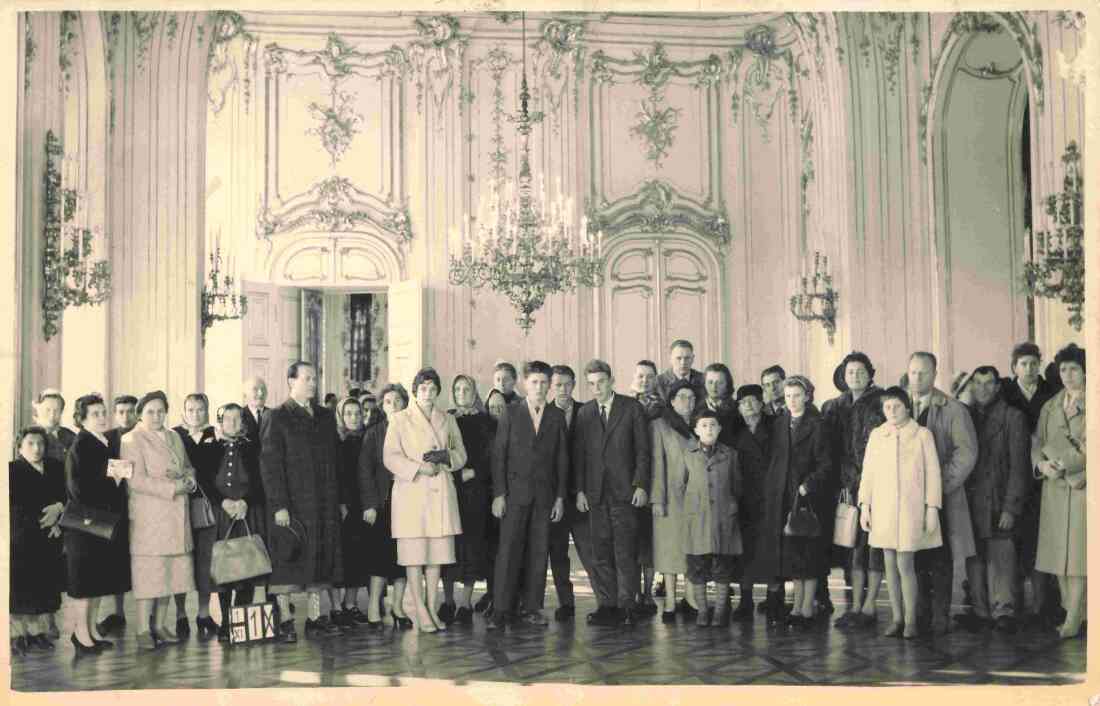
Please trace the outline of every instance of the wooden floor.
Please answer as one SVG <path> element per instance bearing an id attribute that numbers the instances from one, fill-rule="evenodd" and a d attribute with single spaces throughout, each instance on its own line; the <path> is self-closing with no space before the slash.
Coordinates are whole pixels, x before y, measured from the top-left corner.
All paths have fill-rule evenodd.
<path id="1" fill-rule="evenodd" d="M 804 634 L 768 629 L 760 616 L 751 624 L 701 629 L 681 618 L 672 626 L 655 619 L 630 628 L 587 627 L 584 616 L 596 606 L 583 574 L 573 580 L 578 589 L 578 616 L 570 623 L 553 623 L 548 628 L 518 627 L 502 633 L 487 632 L 480 615 L 472 627 L 457 627 L 432 635 L 396 631 L 390 626 L 383 632 L 357 631 L 344 636 L 306 640 L 303 635 L 304 600 L 298 601 L 299 644 L 230 647 L 193 638 L 182 644 L 140 653 L 131 634 L 117 641 L 114 649 L 97 656 L 76 658 L 65 631 L 54 653 L 35 653 L 12 661 L 12 689 L 24 691 L 311 686 L 400 686 L 428 679 L 460 685 L 482 682 L 565 683 L 600 685 L 738 685 L 827 684 L 892 686 L 918 684 L 1052 685 L 1084 682 L 1086 640 L 1060 641 L 1054 633 L 1022 632 L 1016 635 L 952 633 L 943 638 L 910 642 L 880 636 L 889 615 L 888 603 L 880 603 L 877 629 L 850 633 L 824 626 Z M 552 584 L 548 581 L 547 618 L 556 606 Z M 843 602 L 840 581 L 830 581 L 835 602 Z"/>

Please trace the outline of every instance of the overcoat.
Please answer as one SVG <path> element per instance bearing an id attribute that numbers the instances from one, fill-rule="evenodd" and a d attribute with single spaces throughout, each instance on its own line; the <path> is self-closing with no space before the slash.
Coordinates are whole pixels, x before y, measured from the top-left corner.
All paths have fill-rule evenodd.
<path id="1" fill-rule="evenodd" d="M 297 520 L 305 528 L 304 549 L 296 562 L 284 561 L 273 553 L 270 584 L 274 586 L 320 584 L 332 583 L 342 578 L 342 550 L 338 500 L 341 457 L 338 452 L 339 441 L 334 413 L 310 401 L 312 415 L 291 398 L 277 408 L 265 410 L 261 420 L 260 472 L 267 501 L 266 512 L 269 537 L 275 529 L 274 515 L 281 509 L 288 509 L 294 527 Z"/>
<path id="2" fill-rule="evenodd" d="M 795 429 L 791 430 L 791 417 L 787 409 L 771 419 L 771 448 L 768 471 L 764 481 L 764 516 L 761 526 L 760 550 L 753 564 L 761 580 L 771 580 L 778 577 L 801 579 L 816 578 L 827 568 L 830 556 L 827 550 L 833 538 L 822 535 L 814 538 L 784 537 L 783 531 L 789 512 L 793 509 L 800 485 L 805 484 L 809 494 L 800 502 L 807 502 L 820 518 L 828 500 L 822 497 L 831 469 L 832 461 L 823 419 L 817 409 L 808 405 Z"/>
<path id="3" fill-rule="evenodd" d="M 121 594 L 131 590 L 131 567 L 129 547 L 128 506 L 126 488 L 106 475 L 109 459 L 120 457 L 119 436 L 107 436 L 108 444 L 104 445 L 96 436 L 85 430 L 80 431 L 66 458 L 65 475 L 68 499 L 85 505 L 117 514 L 121 516 L 114 539 L 110 542 L 82 532 L 64 531 L 65 556 L 67 561 L 68 593 L 70 597 L 82 598 Z"/>
<path id="4" fill-rule="evenodd" d="M 61 593 L 64 589 L 64 566 L 61 554 L 61 539 L 48 537 L 49 530 L 40 528 L 39 521 L 44 507 L 65 502 L 65 479 L 62 465 L 47 455 L 43 460 L 45 473 L 40 473 L 21 456 L 9 463 L 10 535 L 10 578 L 9 611 L 14 614 L 37 615 L 56 612 L 61 606 Z"/>
<path id="5" fill-rule="evenodd" d="M 1036 570 L 1060 576 L 1087 576 L 1087 557 L 1086 418 L 1083 396 L 1075 413 L 1067 415 L 1063 409 L 1065 393 L 1063 389 L 1045 404 L 1040 415 L 1032 459 L 1036 466 L 1043 456 L 1059 459 L 1065 468 L 1065 476 L 1057 479 L 1044 479 L 1036 566 Z"/>
<path id="6" fill-rule="evenodd" d="M 739 555 L 743 552 L 738 513 L 738 499 L 741 493 L 741 475 L 736 452 L 719 442 L 709 458 L 699 441 L 694 439 L 689 443 L 685 456 L 687 471 L 687 482 L 684 491 L 684 516 L 683 548 L 686 554 L 697 555 L 717 554 L 722 555 Z"/>
<path id="7" fill-rule="evenodd" d="M 655 508 L 661 508 L 662 512 L 653 512 L 653 564 L 655 570 L 668 574 L 685 574 L 687 570 L 684 533 L 684 493 L 687 483 L 687 450 L 694 438 L 690 433 L 686 436 L 675 430 L 664 417 L 651 422 L 653 471 L 650 492 L 650 505 Z"/>
<path id="8" fill-rule="evenodd" d="M 1012 531 L 1006 532 L 997 529 L 1002 511 L 1010 512 L 1018 521 L 1022 513 L 1032 480 L 1030 464 L 1030 437 L 1025 414 L 998 398 L 984 414 L 975 409 L 971 410 L 979 441 L 978 460 L 965 485 L 976 540 L 996 536 L 1012 536 L 1019 530 L 1019 521 L 1015 523 Z"/>
<path id="9" fill-rule="evenodd" d="M 385 438 L 383 454 L 384 465 L 395 477 L 392 493 L 392 510 L 391 525 L 393 538 L 443 537 L 460 534 L 462 530 L 457 498 L 452 472 L 463 468 L 468 458 L 455 418 L 438 407 L 434 406 L 429 419 L 414 400 L 409 407 L 391 416 Z M 427 451 L 445 449 L 450 453 L 450 465 L 437 464 L 440 472 L 430 477 L 416 474 Z"/>
<path id="10" fill-rule="evenodd" d="M 943 509 L 952 555 L 956 561 L 972 556 L 976 553 L 973 529 L 964 484 L 971 473 L 977 460 L 978 450 L 977 437 L 970 414 L 963 404 L 946 396 L 942 391 L 933 388 L 927 420 L 927 428 L 932 432 L 938 455 L 943 483 Z"/>
<path id="11" fill-rule="evenodd" d="M 175 493 L 176 480 L 185 476 L 195 478 L 195 471 L 191 465 L 179 435 L 167 427 L 163 428 L 163 435 L 148 430 L 141 422 L 121 438 L 120 457 L 133 462 L 133 477 L 127 480 L 130 527 L 130 556 L 171 556 L 189 553 L 193 548 L 188 495 Z"/>
<path id="12" fill-rule="evenodd" d="M 858 504 L 870 506 L 871 528 L 869 542 L 872 547 L 910 552 L 942 546 L 942 532 L 938 525 L 932 533 L 925 530 L 926 506 L 939 508 L 942 504 L 942 482 L 938 457 L 931 432 L 911 419 L 900 428 L 890 423 L 884 423 L 872 431 L 867 445 L 858 493 Z"/>
<path id="13" fill-rule="evenodd" d="M 755 565 L 755 558 L 761 552 L 762 528 L 765 517 L 764 488 L 769 466 L 772 427 L 770 417 L 763 416 L 754 431 L 744 424 L 739 428 L 734 437 L 734 449 L 737 453 L 742 475 L 742 496 L 739 513 L 743 545 L 742 560 L 745 577 L 756 578 L 760 573 Z"/>

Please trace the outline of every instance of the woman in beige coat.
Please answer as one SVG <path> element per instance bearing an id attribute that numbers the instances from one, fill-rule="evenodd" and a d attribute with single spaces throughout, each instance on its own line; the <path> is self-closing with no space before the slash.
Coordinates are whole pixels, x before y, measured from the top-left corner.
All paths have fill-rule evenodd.
<path id="1" fill-rule="evenodd" d="M 872 430 L 866 449 L 858 495 L 861 527 L 869 534 L 870 546 L 883 549 L 893 621 L 885 636 L 896 636 L 903 633 L 906 639 L 917 638 L 917 579 L 914 563 L 915 551 L 943 546 L 938 511 L 942 504 L 942 479 L 933 434 L 911 418 L 911 400 L 900 387 L 892 387 L 882 394 L 880 399 L 887 422 Z"/>
<path id="2" fill-rule="evenodd" d="M 178 638 L 165 619 L 170 596 L 195 590 L 188 494 L 196 488 L 195 474 L 179 436 L 163 425 L 169 408 L 164 392 L 156 391 L 147 394 L 138 402 L 137 411 L 141 421 L 121 439 L 121 459 L 133 462 L 133 475 L 128 481 L 132 583 L 137 605 L 139 646 L 149 649 L 157 647 L 157 642 L 178 642 Z M 153 620 L 146 626 L 145 617 L 153 614 Z"/>
<path id="3" fill-rule="evenodd" d="M 650 493 L 650 500 L 653 517 L 653 568 L 664 576 L 665 582 L 664 608 L 662 612 L 662 622 L 674 622 L 676 613 L 676 589 L 678 576 L 687 572 L 686 554 L 684 550 L 683 521 L 684 488 L 687 481 L 686 451 L 695 440 L 692 430 L 692 412 L 696 405 L 695 391 L 690 382 L 680 380 L 669 389 L 669 407 L 663 409 L 662 416 L 651 423 L 653 468 Z"/>
<path id="4" fill-rule="evenodd" d="M 1085 598 L 1087 587 L 1087 525 L 1085 375 L 1085 351 L 1072 344 L 1057 354 L 1055 361 L 1065 388 L 1046 403 L 1040 413 L 1033 449 L 1033 463 L 1044 479 L 1042 493 L 1036 570 L 1054 575 L 1058 580 L 1067 618 L 1058 631 L 1064 639 L 1079 635 L 1085 614 Z"/>
<path id="5" fill-rule="evenodd" d="M 428 632 L 446 629 L 436 612 L 435 592 L 439 583 L 442 565 L 455 563 L 454 536 L 462 532 L 457 497 L 451 473 L 465 467 L 467 456 L 455 418 L 435 405 L 441 387 L 440 378 L 433 368 L 425 368 L 418 372 L 413 382 L 414 403 L 404 410 L 393 414 L 385 438 L 383 456 L 384 466 L 396 477 L 392 493 L 392 535 L 397 541 L 398 564 L 406 567 L 407 584 L 417 605 L 417 618 L 421 631 Z"/>

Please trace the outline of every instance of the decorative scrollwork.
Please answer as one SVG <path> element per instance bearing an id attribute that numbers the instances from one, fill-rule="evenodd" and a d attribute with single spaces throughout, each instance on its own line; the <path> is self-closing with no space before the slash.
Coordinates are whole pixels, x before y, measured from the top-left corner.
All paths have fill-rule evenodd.
<path id="1" fill-rule="evenodd" d="M 292 231 L 308 226 L 330 232 L 354 230 L 366 224 L 394 235 L 400 244 L 407 245 L 412 239 L 411 220 L 407 204 L 403 203 L 395 207 L 357 188 L 345 177 L 333 176 L 315 184 L 310 190 L 289 200 L 286 207 L 277 213 L 261 204 L 257 219 L 257 237 L 267 240 L 275 234 Z"/>
<path id="2" fill-rule="evenodd" d="M 425 90 L 429 83 L 434 84 L 438 92 L 437 110 L 441 110 L 454 84 L 458 82 L 462 67 L 462 59 L 469 42 L 469 36 L 460 32 L 458 20 L 449 14 L 415 19 L 414 24 L 420 38 L 410 43 L 405 52 L 417 91 L 417 112 L 422 111 Z"/>
<path id="3" fill-rule="evenodd" d="M 727 80 L 731 86 L 730 108 L 733 123 L 737 124 L 743 99 L 760 128 L 764 140 L 769 141 L 769 125 L 782 90 L 786 91 L 792 121 L 799 118 L 798 76 L 809 77 L 809 71 L 801 68 L 797 58 L 789 46 L 778 46 L 774 29 L 769 25 L 759 25 L 746 32 L 745 44 L 731 49 L 727 54 Z M 753 61 L 743 68 L 746 50 L 753 55 Z"/>
<path id="4" fill-rule="evenodd" d="M 670 183 L 655 179 L 644 182 L 636 193 L 618 200 L 613 203 L 595 204 L 589 203 L 587 209 L 588 232 L 593 235 L 601 231 L 611 237 L 623 232 L 663 232 L 684 230 L 698 234 L 714 242 L 723 251 L 730 242 L 730 223 L 724 208 L 718 210 L 707 208 L 702 204 L 680 194 Z"/>
<path id="5" fill-rule="evenodd" d="M 352 106 L 355 95 L 334 89 L 332 93 L 332 102 L 328 107 L 312 101 L 308 107 L 311 115 L 321 124 L 307 129 L 306 133 L 320 137 L 324 149 L 330 154 L 333 169 L 349 147 L 354 137 L 359 131 L 359 126 L 363 119 L 362 115 L 355 111 Z"/>

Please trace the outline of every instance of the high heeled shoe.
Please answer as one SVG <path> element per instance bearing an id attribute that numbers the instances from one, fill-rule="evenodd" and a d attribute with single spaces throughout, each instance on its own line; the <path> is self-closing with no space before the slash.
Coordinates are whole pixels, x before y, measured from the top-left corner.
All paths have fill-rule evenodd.
<path id="1" fill-rule="evenodd" d="M 99 654 L 101 650 L 98 645 L 88 646 L 78 640 L 75 634 L 71 634 L 71 642 L 78 656 L 83 655 L 92 655 Z"/>
<path id="2" fill-rule="evenodd" d="M 391 610 L 390 615 L 393 620 L 394 629 L 406 630 L 410 630 L 414 627 L 413 622 L 408 616 L 398 616 Z"/>

